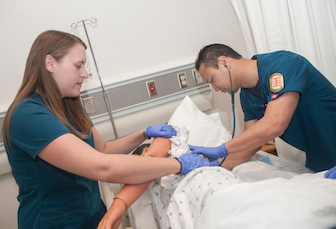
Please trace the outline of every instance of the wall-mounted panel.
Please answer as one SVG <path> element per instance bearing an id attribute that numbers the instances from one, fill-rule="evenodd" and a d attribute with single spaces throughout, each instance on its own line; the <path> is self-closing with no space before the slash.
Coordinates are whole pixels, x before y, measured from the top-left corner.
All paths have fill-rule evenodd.
<path id="1" fill-rule="evenodd" d="M 153 106 L 155 101 L 163 99 L 167 97 L 173 98 L 174 95 L 183 95 L 199 93 L 210 90 L 209 85 L 207 83 L 194 80 L 194 74 L 195 70 L 192 64 L 177 68 L 171 69 L 153 74 L 143 76 L 104 86 L 104 90 L 107 96 L 109 106 L 110 106 L 113 114 L 119 116 L 117 112 L 128 110 L 133 112 Z M 87 111 L 90 117 L 95 117 L 103 115 L 108 112 L 105 102 L 103 89 L 95 89 L 82 92 L 81 96 L 83 101 L 89 98 L 94 102 L 95 114 L 88 110 Z M 185 87 L 181 87 L 178 75 L 182 73 L 185 75 L 188 85 Z M 154 94 L 150 94 L 152 89 Z M 138 109 L 128 109 L 136 107 Z"/>
<path id="2" fill-rule="evenodd" d="M 147 78 L 140 80 L 136 82 L 119 86 L 113 87 L 108 90 L 109 98 L 111 99 L 111 103 L 113 110 L 117 110 L 123 108 L 136 104 L 146 102 L 167 96 L 177 93 L 181 93 L 185 91 L 192 90 L 199 87 L 206 85 L 205 83 L 199 84 L 197 86 L 193 80 L 192 70 L 195 68 L 191 67 L 186 67 L 185 69 L 179 70 L 172 72 L 163 74 L 149 79 Z M 185 72 L 189 83 L 187 87 L 181 88 L 179 82 L 177 75 L 182 72 Z M 156 94 L 152 96 L 149 95 L 147 86 L 147 82 L 155 82 L 155 90 Z"/>

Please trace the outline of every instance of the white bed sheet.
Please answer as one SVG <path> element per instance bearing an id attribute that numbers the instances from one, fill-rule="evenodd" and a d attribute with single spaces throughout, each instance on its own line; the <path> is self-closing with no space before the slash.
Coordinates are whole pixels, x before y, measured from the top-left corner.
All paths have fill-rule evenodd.
<path id="1" fill-rule="evenodd" d="M 170 175 L 154 181 L 149 188 L 152 197 L 148 197 L 148 191 L 133 204 L 129 210 L 131 217 L 131 225 L 134 229 L 169 228 L 260 228 L 330 228 L 336 225 L 336 181 L 324 179 L 321 174 L 308 174 L 312 172 L 298 163 L 260 151 L 249 162 L 236 166 L 231 172 L 220 167 L 206 167 L 197 169 L 186 175 Z M 190 144 L 208 146 L 216 146 L 225 142 L 232 137 L 220 123 L 219 116 L 209 116 L 198 110 L 187 96 L 171 117 L 169 124 L 176 126 L 179 131 L 177 138 L 172 139 L 172 155 L 177 156 L 183 153 L 189 153 L 185 139 Z M 153 213 L 143 215 L 144 211 L 155 212 L 156 223 L 152 218 Z M 187 132 L 188 138 L 184 139 Z"/>
<path id="2" fill-rule="evenodd" d="M 285 171 L 278 167 L 272 166 L 260 161 L 252 160 L 235 168 L 232 172 L 219 168 L 199 168 L 186 175 L 176 188 L 170 199 L 162 199 L 162 191 L 158 187 L 158 181 L 152 183 L 157 185 L 151 189 L 155 196 L 143 196 L 135 203 L 136 209 L 131 210 L 141 214 L 136 216 L 137 222 L 132 227 L 136 229 L 173 228 L 217 228 L 302 228 L 332 228 L 336 226 L 336 185 L 334 180 L 323 178 L 324 171 L 316 174 L 310 173 L 301 174 Z M 263 158 L 268 155 L 272 162 L 281 164 L 284 160 L 260 151 L 256 156 Z M 285 169 L 298 170 L 295 162 L 285 161 Z M 153 214 L 156 214 L 157 224 L 153 219 Z M 155 193 L 156 190 L 160 190 L 161 193 Z M 301 171 L 306 171 L 303 167 Z M 148 214 L 144 215 L 145 210 Z"/>
<path id="3" fill-rule="evenodd" d="M 332 228 L 336 226 L 336 189 L 335 180 L 323 179 L 323 173 L 318 174 L 306 174 L 294 176 L 292 179 L 285 179 L 280 177 L 251 183 L 245 182 L 230 187 L 217 192 L 208 198 L 204 204 L 202 211 L 192 227 L 185 227 L 182 225 L 183 228 L 208 228 L 206 229 L 230 228 L 234 229 L 241 228 L 247 229 L 254 228 L 258 229 L 263 228 L 287 229 L 296 228 L 313 229 Z"/>

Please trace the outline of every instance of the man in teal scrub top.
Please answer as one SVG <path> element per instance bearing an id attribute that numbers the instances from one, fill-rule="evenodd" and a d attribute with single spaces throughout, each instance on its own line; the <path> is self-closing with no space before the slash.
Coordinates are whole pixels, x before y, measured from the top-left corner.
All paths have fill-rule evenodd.
<path id="1" fill-rule="evenodd" d="M 230 92 L 231 88 L 234 93 L 241 89 L 241 103 L 244 114 L 244 122 L 245 132 L 220 146 L 211 148 L 193 147 L 193 153 L 201 153 L 212 159 L 220 159 L 227 156 L 222 166 L 229 169 L 239 164 L 246 161 L 265 143 L 279 136 L 283 140 L 297 148 L 306 152 L 307 161 L 306 166 L 316 172 L 330 169 L 325 176 L 329 178 L 336 178 L 336 154 L 334 147 L 334 141 L 336 137 L 336 88 L 304 57 L 288 51 L 279 51 L 266 54 L 256 55 L 251 59 L 244 58 L 228 46 L 220 44 L 215 44 L 204 47 L 200 52 L 196 64 L 196 68 L 200 73 L 204 81 L 211 83 L 215 91 Z M 231 85 L 230 78 L 233 80 Z"/>

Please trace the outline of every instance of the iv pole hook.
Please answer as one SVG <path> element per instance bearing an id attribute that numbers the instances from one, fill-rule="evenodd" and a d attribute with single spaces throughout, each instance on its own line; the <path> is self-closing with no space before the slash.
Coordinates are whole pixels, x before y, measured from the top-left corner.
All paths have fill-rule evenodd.
<path id="1" fill-rule="evenodd" d="M 92 18 L 90 19 L 82 20 L 82 21 L 75 23 L 72 24 L 71 27 L 77 28 L 78 23 L 82 23 L 84 28 L 84 29 L 88 42 L 91 52 L 96 69 L 101 86 L 104 98 L 105 104 L 107 108 L 109 116 L 113 129 L 116 139 L 119 139 L 118 134 L 114 120 L 112 113 L 112 112 L 108 98 L 108 96 L 104 88 L 100 75 L 95 57 L 93 51 L 93 50 L 88 34 L 85 23 L 87 21 L 89 21 L 92 27 L 96 27 L 97 25 L 97 20 L 96 18 Z"/>

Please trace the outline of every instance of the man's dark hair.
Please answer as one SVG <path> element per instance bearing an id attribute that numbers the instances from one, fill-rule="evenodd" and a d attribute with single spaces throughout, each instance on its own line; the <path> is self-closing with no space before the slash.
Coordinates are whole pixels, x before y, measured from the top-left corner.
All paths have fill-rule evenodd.
<path id="1" fill-rule="evenodd" d="M 218 57 L 223 56 L 229 57 L 235 59 L 240 59 L 242 56 L 231 48 L 231 47 L 221 44 L 213 44 L 206 46 L 201 49 L 195 62 L 195 67 L 198 72 L 200 67 L 202 63 L 204 64 L 206 68 L 211 67 L 217 69 L 218 69 Z"/>

